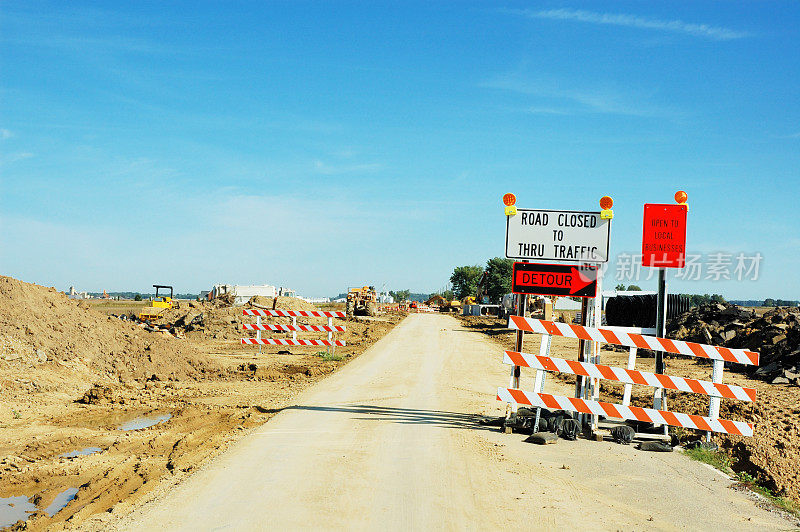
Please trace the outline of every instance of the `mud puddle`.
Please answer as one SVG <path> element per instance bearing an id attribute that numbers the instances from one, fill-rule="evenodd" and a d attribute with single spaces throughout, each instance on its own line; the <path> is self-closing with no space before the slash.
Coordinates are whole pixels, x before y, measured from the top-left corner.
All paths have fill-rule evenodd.
<path id="1" fill-rule="evenodd" d="M 50 518 L 64 508 L 68 503 L 74 499 L 78 491 L 78 488 L 68 488 L 57 495 L 53 501 L 44 511 Z"/>
<path id="2" fill-rule="evenodd" d="M 58 458 L 75 458 L 81 456 L 85 456 L 93 454 L 102 451 L 102 449 L 98 447 L 88 447 L 83 449 L 75 450 L 59 455 Z"/>
<path id="3" fill-rule="evenodd" d="M 0 498 L 0 528 L 8 527 L 16 523 L 20 520 L 26 521 L 31 513 L 35 512 L 37 508 L 34 504 L 30 502 L 30 497 L 22 496 L 17 496 L 4 498 Z"/>
<path id="4" fill-rule="evenodd" d="M 139 430 L 150 427 L 162 422 L 169 420 L 172 416 L 172 414 L 159 414 L 161 415 L 145 416 L 141 416 L 129 421 L 125 422 L 118 426 L 118 430 L 127 431 Z"/>

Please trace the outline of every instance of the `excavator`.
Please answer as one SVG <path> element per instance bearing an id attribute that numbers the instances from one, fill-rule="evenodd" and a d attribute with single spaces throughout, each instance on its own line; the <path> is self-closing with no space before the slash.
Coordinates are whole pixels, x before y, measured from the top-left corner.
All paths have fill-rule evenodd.
<path id="1" fill-rule="evenodd" d="M 464 306 L 468 305 L 481 304 L 487 287 L 488 275 L 488 270 L 484 270 L 482 276 L 477 285 L 476 292 L 475 296 L 471 295 L 466 296 L 461 302 Z"/>
<path id="2" fill-rule="evenodd" d="M 153 320 L 158 318 L 165 309 L 172 308 L 176 305 L 173 299 L 173 287 L 166 285 L 152 285 L 156 289 L 155 296 L 152 301 L 151 306 L 145 307 L 139 312 L 139 320 Z M 166 291 L 169 290 L 169 296 L 166 296 Z M 164 290 L 163 295 L 158 291 Z"/>
<path id="3" fill-rule="evenodd" d="M 439 307 L 440 312 L 456 312 L 460 311 L 461 307 L 461 301 L 456 299 L 452 300 L 448 300 L 440 294 L 433 294 L 425 303 L 429 306 Z"/>

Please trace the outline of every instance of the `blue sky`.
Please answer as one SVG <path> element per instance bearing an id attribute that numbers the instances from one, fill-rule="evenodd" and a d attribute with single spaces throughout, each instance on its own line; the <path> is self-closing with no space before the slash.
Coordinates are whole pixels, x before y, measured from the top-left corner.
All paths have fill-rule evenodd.
<path id="1" fill-rule="evenodd" d="M 670 281 L 674 291 L 724 294 L 727 298 L 800 298 L 800 210 L 800 6 L 795 2 L 418 2 L 47 2 L 3 0 L 0 13 L 0 273 L 62 289 L 146 290 L 154 283 L 173 284 L 180 292 L 196 292 L 218 282 L 290 285 L 305 295 L 331 295 L 364 283 L 429 292 L 445 286 L 453 267 L 503 255 L 505 223 L 500 197 L 514 191 L 520 207 L 592 211 L 605 193 L 615 197 L 611 257 L 640 252 L 643 203 L 671 202 L 676 189 L 689 194 L 688 250 L 704 257 L 718 253 L 734 256 L 762 254 L 758 280 L 722 280 Z M 614 284 L 619 266 L 612 263 L 606 276 Z"/>

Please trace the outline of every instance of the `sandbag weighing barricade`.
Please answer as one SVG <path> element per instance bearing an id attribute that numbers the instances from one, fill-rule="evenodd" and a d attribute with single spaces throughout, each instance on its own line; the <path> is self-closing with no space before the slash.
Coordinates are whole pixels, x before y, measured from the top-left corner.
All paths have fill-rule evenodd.
<path id="1" fill-rule="evenodd" d="M 339 311 L 308 311 L 245 309 L 242 315 L 249 316 L 256 316 L 256 324 L 242 324 L 242 330 L 256 331 L 256 338 L 241 338 L 242 345 L 288 345 L 309 346 L 342 347 L 346 345 L 345 340 L 334 340 L 334 333 L 346 331 L 345 325 L 333 325 L 333 318 L 346 318 L 345 312 Z M 327 325 L 297 325 L 297 317 L 308 317 L 327 318 Z M 261 317 L 292 317 L 292 325 L 270 324 L 262 324 Z M 272 338 L 261 338 L 261 331 L 271 331 L 292 332 L 292 339 Z M 327 339 L 297 339 L 297 331 L 306 332 L 327 332 Z"/>
<path id="2" fill-rule="evenodd" d="M 513 366 L 530 367 L 537 370 L 533 393 L 513 388 L 498 388 L 497 399 L 506 402 L 550 409 L 558 409 L 612 418 L 630 420 L 746 436 L 753 436 L 753 424 L 718 418 L 721 397 L 755 402 L 756 390 L 722 383 L 724 361 L 758 366 L 759 360 L 758 353 L 742 349 L 733 349 L 677 340 L 673 340 L 631 332 L 629 328 L 596 328 L 511 315 L 508 328 L 543 335 L 539 355 L 510 351 L 505 351 L 504 362 Z M 561 359 L 548 356 L 551 336 L 560 336 L 630 347 L 633 358 L 637 348 L 649 349 L 713 360 L 712 382 L 633 370 L 631 360 L 627 369 L 579 361 Z M 544 372 L 562 372 L 595 379 L 605 379 L 627 384 L 623 404 L 552 395 L 543 393 Z M 710 397 L 709 416 L 700 416 L 662 410 L 629 406 L 630 388 L 634 384 L 706 395 Z"/>

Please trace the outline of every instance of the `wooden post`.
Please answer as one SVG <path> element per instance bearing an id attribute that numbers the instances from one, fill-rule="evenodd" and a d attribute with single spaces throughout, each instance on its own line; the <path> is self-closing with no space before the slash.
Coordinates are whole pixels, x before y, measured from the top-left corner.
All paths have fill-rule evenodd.
<path id="1" fill-rule="evenodd" d="M 330 330 L 328 332 L 327 338 L 331 345 L 330 346 L 330 352 L 332 356 L 335 352 L 335 346 L 333 342 L 333 332 L 334 331 Z M 333 319 L 332 317 L 328 317 L 327 323 L 329 328 L 330 329 L 332 329 L 333 325 Z"/>
<path id="2" fill-rule="evenodd" d="M 592 326 L 598 328 L 602 326 L 602 273 L 601 264 L 596 265 L 597 271 L 597 278 L 596 295 L 592 302 Z M 590 398 L 598 401 L 600 392 L 600 379 L 592 378 L 590 385 Z M 600 342 L 591 341 L 591 354 L 590 363 L 599 364 L 599 354 Z M 594 432 L 598 427 L 599 417 L 594 414 L 591 417 L 591 428 Z"/>
<path id="3" fill-rule="evenodd" d="M 586 377 L 582 376 L 576 376 L 576 386 L 575 397 L 577 398 L 586 399 Z M 584 339 L 579 340 L 578 360 L 582 362 L 588 361 L 587 353 L 589 345 Z M 581 325 L 588 326 L 588 300 L 584 297 L 581 302 Z M 579 413 L 577 417 L 579 424 L 583 425 L 584 415 Z"/>
<path id="4" fill-rule="evenodd" d="M 536 373 L 533 391 L 537 393 L 542 393 L 544 389 L 544 385 L 546 378 L 546 372 L 542 370 L 537 370 Z M 540 356 L 549 356 L 550 352 L 550 345 L 551 335 L 541 335 Z M 535 433 L 539 431 L 539 427 L 541 412 L 541 408 L 537 406 L 533 431 Z"/>
<path id="5" fill-rule="evenodd" d="M 629 352 L 627 364 L 626 368 L 629 370 L 635 369 L 636 357 L 637 352 L 638 348 L 634 347 L 630 347 Z M 630 404 L 631 395 L 632 391 L 632 384 L 626 383 L 624 386 L 624 392 L 622 404 L 626 406 Z"/>
<path id="6" fill-rule="evenodd" d="M 259 341 L 261 338 L 261 332 L 260 328 L 261 324 L 261 316 L 257 316 L 256 319 L 257 330 L 256 337 Z M 259 354 L 262 354 L 262 346 L 259 342 Z"/>
<path id="7" fill-rule="evenodd" d="M 519 389 L 520 383 L 521 367 L 514 365 L 512 368 L 510 380 L 510 388 Z M 527 296 L 521 294 L 517 294 L 516 299 L 518 316 L 525 316 L 525 310 Z M 521 352 L 523 348 L 524 331 L 518 329 L 516 332 L 515 351 Z M 510 411 L 507 404 L 506 421 L 510 418 L 515 418 L 518 409 L 518 405 L 516 402 L 510 403 Z M 503 428 L 503 432 L 507 434 L 512 433 L 513 428 L 504 424 Z"/>
<path id="8" fill-rule="evenodd" d="M 712 383 L 722 383 L 724 365 L 724 361 L 720 360 L 713 360 L 712 379 Z M 718 397 L 710 396 L 709 415 L 710 418 L 715 419 L 719 417 L 719 412 L 721 399 Z M 711 432 L 706 432 L 706 440 L 711 442 Z"/>

